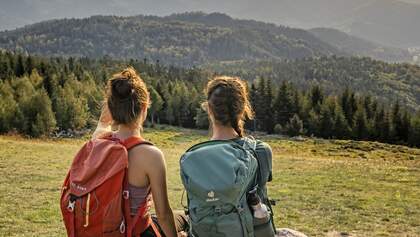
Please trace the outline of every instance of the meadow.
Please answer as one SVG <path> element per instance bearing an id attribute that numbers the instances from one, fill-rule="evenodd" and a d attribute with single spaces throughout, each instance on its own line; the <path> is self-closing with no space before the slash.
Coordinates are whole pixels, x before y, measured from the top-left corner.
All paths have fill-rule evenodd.
<path id="1" fill-rule="evenodd" d="M 295 229 L 305 233 L 309 236 L 420 236 L 420 150 L 396 145 L 387 145 L 382 143 L 315 139 L 295 140 L 273 136 L 263 136 L 259 138 L 271 144 L 274 154 L 273 182 L 269 184 L 269 191 L 272 197 L 279 200 L 275 208 L 275 217 L 277 226 Z M 83 143 L 84 139 L 29 139 L 18 137 L 0 136 L 0 236 L 65 236 L 59 205 L 60 187 L 74 155 Z M 201 131 L 172 128 L 164 129 L 146 129 L 144 136 L 162 149 L 166 156 L 167 163 L 170 200 L 174 209 L 182 209 L 181 198 L 183 191 L 179 175 L 179 156 L 193 144 L 206 139 L 206 132 Z"/>

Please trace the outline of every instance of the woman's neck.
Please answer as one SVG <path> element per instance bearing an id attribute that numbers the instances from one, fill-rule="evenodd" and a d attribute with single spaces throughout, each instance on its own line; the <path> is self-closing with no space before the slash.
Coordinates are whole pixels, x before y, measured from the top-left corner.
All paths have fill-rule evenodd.
<path id="1" fill-rule="evenodd" d="M 136 128 L 125 125 L 119 125 L 116 134 L 120 139 L 125 139 L 134 136 L 141 137 L 140 128 Z"/>
<path id="2" fill-rule="evenodd" d="M 238 133 L 232 127 L 228 126 L 224 126 L 216 124 L 213 124 L 212 127 L 212 135 L 211 140 L 228 140 L 233 139 L 238 137 Z"/>

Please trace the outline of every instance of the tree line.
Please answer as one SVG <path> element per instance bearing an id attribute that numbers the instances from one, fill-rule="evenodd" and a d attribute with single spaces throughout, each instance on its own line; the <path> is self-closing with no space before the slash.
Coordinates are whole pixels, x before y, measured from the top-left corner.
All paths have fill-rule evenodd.
<path id="1" fill-rule="evenodd" d="M 347 88 L 351 88 L 361 94 L 370 94 L 382 102 L 393 103 L 396 98 L 403 104 L 414 111 L 420 109 L 420 67 L 415 65 L 405 64 L 388 63 L 365 57 L 342 57 L 333 56 L 329 57 L 307 58 L 296 60 L 270 61 L 245 61 L 233 63 L 221 63 L 212 65 L 211 69 L 230 75 L 237 75 L 244 79 L 251 81 L 258 77 L 263 77 L 271 80 L 277 84 L 282 81 L 292 81 L 297 88 L 303 90 L 309 90 L 311 85 L 320 85 L 326 94 L 338 94 Z"/>
<path id="2" fill-rule="evenodd" d="M 94 128 L 99 115 L 106 83 L 111 74 L 120 70 L 129 64 L 137 69 L 149 87 L 152 101 L 148 120 L 149 124 L 167 124 L 189 128 L 208 128 L 208 119 L 206 114 L 201 108 L 201 103 L 204 99 L 203 89 L 208 79 L 214 76 L 214 72 L 196 68 L 181 68 L 161 65 L 158 61 L 153 63 L 146 60 L 115 60 L 106 57 L 95 60 L 84 58 L 46 58 L 16 54 L 9 52 L 0 52 L 0 133 L 16 132 L 34 137 L 47 136 L 59 131 L 77 131 Z M 360 95 L 348 88 L 336 93 L 326 93 L 320 85 L 315 85 L 306 90 L 299 88 L 290 81 L 284 80 L 280 83 L 260 77 L 249 82 L 250 97 L 256 114 L 255 120 L 247 122 L 246 128 L 250 130 L 281 134 L 314 136 L 326 138 L 368 140 L 420 146 L 420 114 L 411 112 L 401 103 L 396 100 L 392 105 L 382 103 L 368 94 Z"/>
<path id="3" fill-rule="evenodd" d="M 369 94 L 359 95 L 347 88 L 337 95 L 327 95 L 320 86 L 316 85 L 307 90 L 298 90 L 291 82 L 283 81 L 279 86 L 273 85 L 270 79 L 262 78 L 251 84 L 250 90 L 251 98 L 256 114 L 256 120 L 248 123 L 249 128 L 270 133 L 287 134 L 291 136 L 303 135 L 327 138 L 363 140 L 377 141 L 389 143 L 408 144 L 415 146 L 420 146 L 420 114 L 411 113 L 397 100 L 392 104 L 383 104 Z"/>

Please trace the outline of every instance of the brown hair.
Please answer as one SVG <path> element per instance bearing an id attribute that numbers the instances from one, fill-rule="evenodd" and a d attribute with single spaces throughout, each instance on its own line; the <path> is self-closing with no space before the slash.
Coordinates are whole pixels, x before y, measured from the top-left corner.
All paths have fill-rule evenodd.
<path id="1" fill-rule="evenodd" d="M 108 81 L 107 90 L 107 105 L 114 121 L 119 124 L 123 124 L 132 125 L 139 121 L 138 120 L 144 107 L 147 107 L 149 103 L 149 93 L 145 84 L 133 67 L 129 67 L 118 73 L 113 75 L 111 79 Z"/>
<path id="2" fill-rule="evenodd" d="M 208 106 L 217 122 L 223 125 L 231 125 L 241 138 L 244 136 L 244 127 L 245 120 L 253 118 L 253 111 L 248 96 L 247 84 L 238 77 L 218 76 L 208 82 L 206 89 L 207 101 Z"/>

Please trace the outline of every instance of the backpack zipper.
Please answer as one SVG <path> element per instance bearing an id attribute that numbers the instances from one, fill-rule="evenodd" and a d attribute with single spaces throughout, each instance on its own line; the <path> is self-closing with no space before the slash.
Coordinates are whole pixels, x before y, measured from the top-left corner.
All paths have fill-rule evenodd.
<path id="1" fill-rule="evenodd" d="M 85 228 L 89 226 L 89 221 L 90 205 L 90 198 L 91 194 L 89 193 L 88 192 L 86 207 L 85 218 L 85 222 L 84 226 Z"/>

